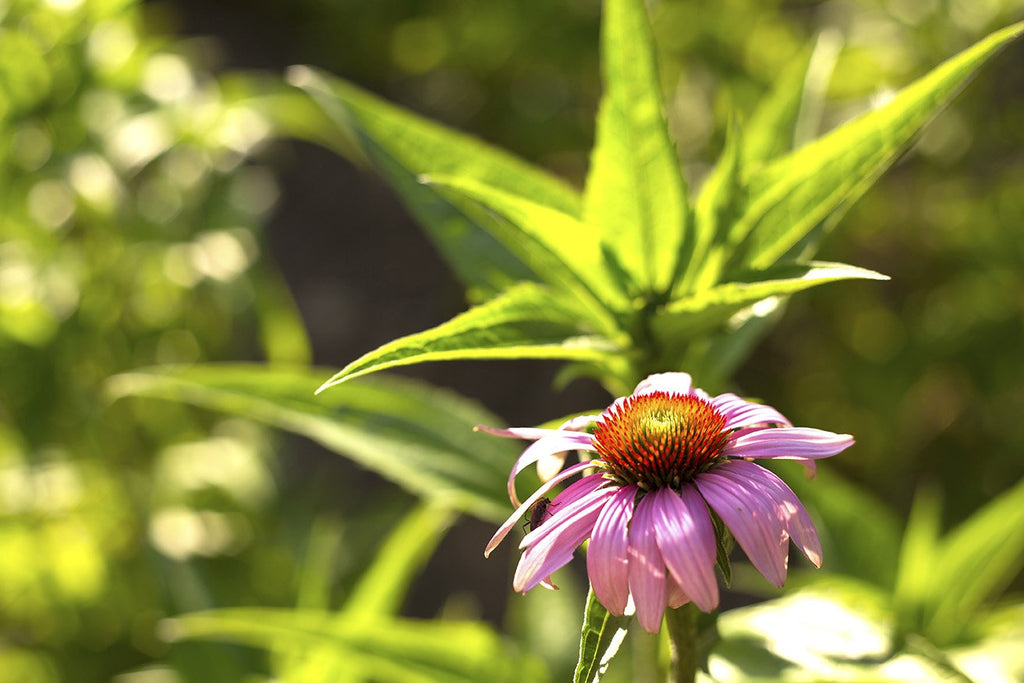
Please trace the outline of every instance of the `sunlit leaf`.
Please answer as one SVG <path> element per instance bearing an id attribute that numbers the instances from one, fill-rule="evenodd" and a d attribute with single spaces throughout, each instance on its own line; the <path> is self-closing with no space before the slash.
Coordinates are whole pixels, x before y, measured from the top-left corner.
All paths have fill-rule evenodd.
<path id="1" fill-rule="evenodd" d="M 631 617 L 616 617 L 610 614 L 599 601 L 591 588 L 589 592 L 581 629 L 579 658 L 572 683 L 594 683 L 600 680 L 606 671 L 611 660 L 616 654 L 626 634 Z"/>
<path id="2" fill-rule="evenodd" d="M 745 168 L 750 168 L 792 150 L 795 128 L 803 97 L 804 86 L 811 55 L 810 51 L 804 49 L 777 75 L 768 94 L 761 99 L 749 119 L 743 122 L 744 135 L 740 149 L 740 157 Z"/>
<path id="3" fill-rule="evenodd" d="M 354 617 L 367 616 L 374 618 L 395 616 L 405 599 L 410 583 L 432 554 L 441 539 L 454 520 L 455 514 L 435 504 L 425 503 L 413 508 L 388 536 L 347 597 L 342 610 L 330 616 L 330 621 L 339 623 L 344 629 L 344 622 Z M 360 669 L 350 658 L 340 657 L 334 647 L 311 648 L 300 655 L 286 653 L 278 659 L 280 663 L 275 669 L 282 680 L 298 680 L 308 683 L 336 683 L 374 680 L 372 668 Z M 299 602 L 300 607 L 318 606 Z M 334 554 L 320 553 L 330 559 Z M 318 558 L 313 558 L 319 565 L 324 562 Z M 325 602 L 318 607 L 327 607 Z M 335 543 L 340 539 L 334 536 Z"/>
<path id="4" fill-rule="evenodd" d="M 366 614 L 385 616 L 396 615 L 406 595 L 410 582 L 430 557 L 440 541 L 455 519 L 454 513 L 436 505 L 424 504 L 411 511 L 390 534 L 344 603 L 343 615 Z"/>
<path id="5" fill-rule="evenodd" d="M 267 267 L 255 268 L 254 281 L 255 311 L 259 317 L 260 335 L 265 355 L 269 362 L 276 363 L 308 364 L 312 357 L 311 346 L 295 302 L 280 274 Z"/>
<path id="6" fill-rule="evenodd" d="M 762 269 L 776 262 L 833 212 L 846 207 L 862 194 L 897 157 L 917 132 L 946 104 L 981 64 L 1024 30 L 1024 24 L 1016 24 L 992 34 L 899 92 L 888 104 L 836 129 L 827 135 L 772 163 L 749 180 L 750 192 L 746 210 L 733 228 L 731 243 L 746 240 L 741 260 L 746 265 Z"/>
<path id="7" fill-rule="evenodd" d="M 735 673 L 724 678 L 728 681 L 765 680 L 787 681 L 808 680 L 891 680 L 878 668 L 873 678 L 865 676 L 864 668 L 852 666 L 860 660 L 876 666 L 892 654 L 894 632 L 892 615 L 887 611 L 886 594 L 873 587 L 851 579 L 821 575 L 810 584 L 783 597 L 748 607 L 726 611 L 719 616 L 718 629 L 722 642 L 712 653 L 710 664 L 714 669 Z M 715 660 L 729 657 L 730 666 L 722 668 Z M 773 656 L 751 655 L 762 648 Z"/>
<path id="8" fill-rule="evenodd" d="M 391 104 L 347 82 L 306 67 L 294 67 L 289 73 L 290 82 L 300 88 L 326 113 L 325 124 L 333 127 L 331 138 L 299 125 L 290 131 L 322 143 L 330 139 L 340 139 L 345 144 L 333 144 L 334 149 L 355 161 L 369 163 L 396 191 L 416 219 L 423 226 L 464 284 L 486 296 L 497 292 L 516 280 L 533 278 L 533 273 L 480 225 L 488 219 L 485 213 L 468 211 L 456 201 L 438 195 L 436 188 L 418 183 L 417 178 L 424 173 L 456 175 L 526 197 L 570 215 L 580 215 L 580 196 L 568 184 L 504 151 Z"/>
<path id="9" fill-rule="evenodd" d="M 605 0 L 602 27 L 602 56 L 605 90 L 597 122 L 597 137 L 585 190 L 584 220 L 597 227 L 601 241 L 615 261 L 630 275 L 642 293 L 664 293 L 670 288 L 689 222 L 687 202 L 677 154 L 669 135 L 664 115 L 664 101 L 660 86 L 650 25 L 643 0 Z"/>
<path id="10" fill-rule="evenodd" d="M 395 378 L 378 378 L 347 384 L 317 398 L 313 392 L 328 371 L 316 368 L 287 369 L 255 364 L 233 364 L 143 369 L 111 378 L 108 389 L 115 396 L 148 396 L 183 402 L 252 419 L 311 438 L 420 496 L 491 521 L 502 521 L 507 514 L 506 476 L 517 446 L 473 432 L 473 427 L 479 423 L 498 424 L 499 420 L 476 404 L 451 393 L 419 383 Z"/>
<path id="11" fill-rule="evenodd" d="M 325 382 L 318 392 L 359 376 L 389 368 L 425 362 L 450 360 L 534 358 L 600 361 L 604 356 L 618 352 L 618 347 L 609 340 L 581 328 L 572 310 L 563 306 L 546 290 L 531 283 L 523 283 L 487 303 L 477 306 L 434 328 L 394 340 L 352 362 Z"/>
<path id="12" fill-rule="evenodd" d="M 740 199 L 744 190 L 741 183 L 742 164 L 740 155 L 741 133 L 737 124 L 730 126 L 723 152 L 704 184 L 695 206 L 694 235 L 681 261 L 681 271 L 673 289 L 671 299 L 678 299 L 687 294 L 707 288 L 716 282 L 727 255 L 722 249 L 711 249 L 715 243 L 724 239 L 740 205 Z"/>
<path id="13" fill-rule="evenodd" d="M 336 649 L 339 656 L 352 661 L 360 668 L 373 671 L 374 680 L 431 683 L 438 681 L 477 683 L 481 680 L 519 682 L 527 680 L 547 680 L 546 673 L 536 660 L 519 654 L 507 644 L 488 626 L 479 622 L 422 621 L 396 618 L 376 619 L 362 617 L 334 622 L 323 612 L 260 608 L 236 608 L 184 615 L 164 624 L 165 636 L 175 639 L 214 639 L 277 651 L 299 651 L 329 647 Z"/>
<path id="14" fill-rule="evenodd" d="M 556 288 L 575 295 L 590 314 L 594 325 L 613 328 L 609 313 L 629 307 L 629 300 L 606 261 L 600 244 L 595 240 L 592 227 L 563 212 L 545 206 L 530 199 L 464 178 L 430 175 L 423 178 L 424 182 L 445 190 L 446 195 L 456 194 L 478 202 L 505 220 L 495 220 L 489 228 L 494 236 L 533 270 L 544 281 Z"/>
<path id="15" fill-rule="evenodd" d="M 934 611 L 927 627 L 928 633 L 937 643 L 949 642 L 963 631 L 969 619 L 983 602 L 994 597 L 1014 579 L 1024 566 L 1024 481 L 1002 494 L 952 531 L 943 541 L 937 554 L 937 561 L 933 567 Z"/>
<path id="16" fill-rule="evenodd" d="M 907 521 L 899 554 L 896 580 L 893 595 L 894 605 L 901 624 L 908 628 L 920 628 L 923 607 L 932 596 L 935 587 L 937 551 L 941 529 L 941 502 L 935 490 L 924 486 L 917 492 Z"/>
<path id="17" fill-rule="evenodd" d="M 782 264 L 760 271 L 750 271 L 737 275 L 735 279 L 675 300 L 660 311 L 653 324 L 655 330 L 665 340 L 675 341 L 694 337 L 720 326 L 735 314 L 752 305 L 772 297 L 781 297 L 825 283 L 848 279 L 863 279 L 884 280 L 889 278 L 877 272 L 843 264 L 822 262 L 813 262 L 804 264 Z"/>

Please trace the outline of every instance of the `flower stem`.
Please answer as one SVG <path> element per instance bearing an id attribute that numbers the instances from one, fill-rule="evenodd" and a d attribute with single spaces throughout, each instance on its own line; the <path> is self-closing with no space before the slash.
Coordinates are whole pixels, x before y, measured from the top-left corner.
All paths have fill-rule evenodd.
<path id="1" fill-rule="evenodd" d="M 696 616 L 695 609 L 691 602 L 676 609 L 666 609 L 665 616 L 671 648 L 671 670 L 669 679 L 670 683 L 693 683 L 696 675 L 698 657 Z"/>

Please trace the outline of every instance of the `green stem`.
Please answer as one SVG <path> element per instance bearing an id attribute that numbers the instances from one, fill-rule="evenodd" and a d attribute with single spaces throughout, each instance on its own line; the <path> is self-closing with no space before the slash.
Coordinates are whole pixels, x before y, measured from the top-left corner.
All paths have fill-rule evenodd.
<path id="1" fill-rule="evenodd" d="M 669 679 L 670 683 L 693 683 L 696 675 L 698 658 L 697 629 L 695 609 L 691 602 L 677 609 L 667 609 L 665 615 L 671 648 L 671 670 Z"/>

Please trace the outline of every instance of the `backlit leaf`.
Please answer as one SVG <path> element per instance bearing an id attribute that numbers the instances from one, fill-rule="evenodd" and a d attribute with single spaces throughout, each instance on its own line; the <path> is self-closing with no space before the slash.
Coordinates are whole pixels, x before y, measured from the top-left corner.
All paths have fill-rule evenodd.
<path id="1" fill-rule="evenodd" d="M 581 328 L 572 310 L 563 306 L 544 289 L 531 283 L 523 283 L 485 304 L 477 306 L 434 328 L 394 340 L 354 361 L 323 383 L 318 392 L 359 376 L 389 368 L 431 361 L 485 359 L 517 359 L 521 358 L 601 361 L 606 355 L 617 353 L 618 347 L 605 338 Z"/>
<path id="2" fill-rule="evenodd" d="M 675 147 L 669 135 L 664 115 L 664 100 L 660 87 L 651 28 L 643 0 L 605 0 L 602 27 L 602 55 L 605 91 L 598 116 L 597 137 L 585 190 L 584 221 L 597 227 L 601 242 L 610 251 L 610 256 L 633 280 L 641 293 L 665 293 L 671 286 L 688 227 L 689 211 Z"/>
<path id="3" fill-rule="evenodd" d="M 501 522 L 507 515 L 506 476 L 517 449 L 515 444 L 472 432 L 475 424 L 497 424 L 501 421 L 471 401 L 418 382 L 388 377 L 352 382 L 319 397 L 313 393 L 327 371 L 317 368 L 282 368 L 252 364 L 231 364 L 143 369 L 113 377 L 107 385 L 112 396 L 147 396 L 182 402 L 254 420 L 313 439 L 420 496 L 491 521 Z"/>
<path id="4" fill-rule="evenodd" d="M 897 94 L 888 104 L 838 128 L 823 137 L 772 163 L 749 179 L 750 192 L 746 210 L 733 228 L 731 243 L 744 242 L 740 262 L 755 268 L 764 268 L 776 262 L 835 211 L 844 209 L 857 199 L 898 156 L 921 128 L 947 103 L 981 64 L 1024 30 L 1024 24 L 1017 24 L 996 32 L 941 65 Z"/>

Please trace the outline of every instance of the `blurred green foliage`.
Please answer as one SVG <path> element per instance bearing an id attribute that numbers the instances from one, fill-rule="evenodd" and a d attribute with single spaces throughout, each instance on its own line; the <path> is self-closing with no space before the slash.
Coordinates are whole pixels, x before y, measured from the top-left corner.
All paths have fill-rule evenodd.
<path id="1" fill-rule="evenodd" d="M 257 582 L 223 582 L 225 562 L 253 556 L 253 545 L 286 558 L 280 539 L 267 543 L 261 533 L 277 503 L 274 467 L 264 431 L 241 421 L 214 421 L 171 406 L 106 405 L 101 386 L 109 375 L 145 363 L 183 362 L 261 353 L 301 362 L 308 357 L 302 332 L 273 273 L 260 262 L 260 226 L 276 198 L 275 180 L 267 169 L 248 160 L 271 131 L 259 113 L 227 101 L 190 53 L 144 31 L 140 12 L 131 2 L 15 2 L 0 4 L 0 378 L 0 680 L 103 680 L 167 652 L 153 630 L 162 615 L 246 595 L 281 600 L 277 583 L 288 584 L 288 562 L 260 587 Z M 263 319 L 277 318 L 276 336 L 260 338 Z M 260 566 L 241 564 L 232 572 L 257 573 Z"/>
<path id="2" fill-rule="evenodd" d="M 263 665 L 239 651 L 164 643 L 155 626 L 165 616 L 226 604 L 328 606 L 329 598 L 302 604 L 302 585 L 329 595 L 331 580 L 303 584 L 301 544 L 282 524 L 308 525 L 297 501 L 279 498 L 280 481 L 265 431 L 240 419 L 214 420 L 171 403 L 103 402 L 100 387 L 108 376 L 143 365 L 245 358 L 306 362 L 310 354 L 286 293 L 262 253 L 261 227 L 277 196 L 272 174 L 250 158 L 275 132 L 260 112 L 225 95 L 197 52 L 154 31 L 135 2 L 124 0 L 0 0 L 0 500 L 0 681 L 102 681 L 144 666 L 137 679 L 234 681 Z M 857 435 L 858 449 L 831 465 L 903 514 L 923 481 L 942 491 L 943 510 L 929 523 L 948 530 L 1024 475 L 1024 364 L 1024 251 L 1017 230 L 1024 221 L 1024 67 L 1015 47 L 936 120 L 908 158 L 851 210 L 822 256 L 862 264 L 894 276 L 888 285 L 850 285 L 817 291 L 796 301 L 736 380 L 743 393 L 765 396 L 795 420 Z M 586 171 L 598 93 L 597 0 L 303 2 L 253 4 L 257 17 L 276 18 L 304 41 L 299 57 L 382 92 L 387 98 L 482 136 L 579 183 Z M 818 104 L 802 114 L 797 144 L 849 117 L 979 37 L 1024 14 L 1021 0 L 844 0 L 793 2 L 664 0 L 651 6 L 673 135 L 695 188 L 721 149 L 731 115 L 750 111 L 795 56 L 816 43 Z M 514 599 L 509 628 L 564 676 L 574 662 L 551 644 L 578 625 L 579 605 L 568 589 L 552 613 L 540 594 Z M 346 533 L 354 548 L 370 548 L 398 513 L 388 508 Z M 839 568 L 884 586 L 896 581 L 895 566 L 858 567 L 856 558 Z M 815 505 L 826 529 L 843 523 L 824 498 Z M 722 632 L 743 646 L 743 623 L 738 616 Z M 826 540 L 826 557 L 842 554 L 842 540 Z M 913 615 L 899 628 L 928 632 Z M 896 524 L 876 531 L 879 537 L 904 533 Z M 1020 624 L 1013 611 L 990 619 Z M 280 670 L 309 664 L 285 658 Z M 658 647 L 640 637 L 636 649 Z"/>

